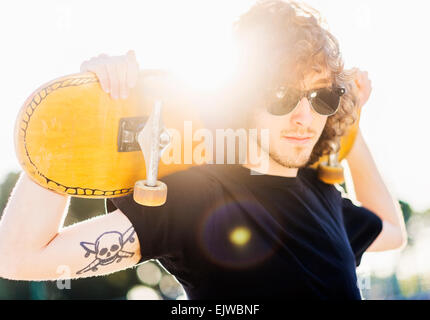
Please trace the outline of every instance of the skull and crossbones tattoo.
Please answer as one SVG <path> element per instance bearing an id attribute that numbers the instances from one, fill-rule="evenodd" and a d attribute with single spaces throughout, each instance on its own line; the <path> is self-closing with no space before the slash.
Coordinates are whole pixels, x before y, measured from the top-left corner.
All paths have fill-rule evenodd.
<path id="1" fill-rule="evenodd" d="M 113 231 L 105 232 L 96 239 L 95 243 L 85 242 L 80 242 L 80 245 L 86 250 L 85 257 L 89 257 L 91 254 L 95 254 L 95 258 L 91 263 L 81 270 L 77 271 L 77 274 L 81 274 L 90 271 L 97 271 L 100 265 L 104 266 L 115 262 L 119 263 L 124 258 L 132 257 L 135 253 L 122 250 L 124 246 L 127 242 L 133 243 L 135 240 L 134 236 L 135 232 L 132 226 L 123 233 L 123 234 L 117 231 Z"/>

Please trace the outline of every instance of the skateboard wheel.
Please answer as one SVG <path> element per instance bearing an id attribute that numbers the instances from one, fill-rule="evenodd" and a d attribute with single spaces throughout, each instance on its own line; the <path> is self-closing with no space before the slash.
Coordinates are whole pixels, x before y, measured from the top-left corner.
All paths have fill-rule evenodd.
<path id="1" fill-rule="evenodd" d="M 146 185 L 146 180 L 140 180 L 135 183 L 134 189 L 133 196 L 134 201 L 144 206 L 149 206 L 154 207 L 163 205 L 165 203 L 167 196 L 167 185 L 160 181 L 156 181 L 156 186 L 152 187 Z"/>
<path id="2" fill-rule="evenodd" d="M 339 165 L 335 166 L 330 166 L 326 163 L 321 163 L 318 167 L 318 178 L 322 181 L 327 184 L 342 184 L 344 181 L 344 174 L 343 167 Z"/>

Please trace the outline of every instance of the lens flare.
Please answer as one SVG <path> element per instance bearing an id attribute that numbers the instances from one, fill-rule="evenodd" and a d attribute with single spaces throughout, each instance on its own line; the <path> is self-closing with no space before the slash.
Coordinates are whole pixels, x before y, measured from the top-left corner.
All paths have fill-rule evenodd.
<path id="1" fill-rule="evenodd" d="M 137 276 L 140 281 L 145 284 L 152 286 L 156 285 L 160 282 L 162 275 L 160 268 L 154 263 L 152 262 L 147 262 L 137 267 Z"/>
<path id="2" fill-rule="evenodd" d="M 247 244 L 251 237 L 251 233 L 249 229 L 245 227 L 236 227 L 230 234 L 230 241 L 234 244 L 238 246 L 243 246 L 246 244 Z"/>
<path id="3" fill-rule="evenodd" d="M 141 285 L 136 285 L 128 291 L 127 296 L 126 295 L 127 300 L 162 300 L 159 294 L 153 289 L 149 287 Z"/>
<path id="4" fill-rule="evenodd" d="M 198 242 L 205 255 L 211 262 L 223 267 L 235 269 L 247 268 L 261 263 L 272 256 L 277 248 L 276 244 L 266 241 L 264 234 L 260 233 L 254 224 L 253 219 L 248 213 L 257 210 L 252 199 L 247 199 L 243 198 L 233 202 L 222 202 L 209 209 L 202 217 L 197 235 Z"/>

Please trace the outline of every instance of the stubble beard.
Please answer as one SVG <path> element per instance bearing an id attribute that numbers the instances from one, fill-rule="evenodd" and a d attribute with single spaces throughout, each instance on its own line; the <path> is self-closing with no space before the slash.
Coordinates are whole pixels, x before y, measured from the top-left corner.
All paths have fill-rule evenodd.
<path id="1" fill-rule="evenodd" d="M 298 157 L 294 158 L 281 157 L 278 153 L 274 152 L 270 152 L 270 156 L 274 161 L 283 166 L 289 168 L 298 168 L 298 169 L 306 167 L 308 163 L 310 158 L 310 154 L 305 154 L 304 152 L 300 152 L 298 153 Z"/>
<path id="2" fill-rule="evenodd" d="M 270 158 L 277 163 L 287 168 L 291 168 L 298 169 L 306 167 L 308 164 L 311 156 L 311 152 L 308 153 L 307 151 L 300 147 L 295 147 L 292 149 L 296 151 L 297 156 L 291 156 L 289 157 L 285 156 L 281 156 L 278 152 L 270 151 L 265 148 L 261 146 L 260 140 L 258 137 L 257 142 L 260 148 L 269 154 Z"/>

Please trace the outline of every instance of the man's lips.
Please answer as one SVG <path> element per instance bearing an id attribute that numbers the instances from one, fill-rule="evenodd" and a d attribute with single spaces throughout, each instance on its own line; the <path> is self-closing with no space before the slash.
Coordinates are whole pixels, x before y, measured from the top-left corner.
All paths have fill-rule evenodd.
<path id="1" fill-rule="evenodd" d="M 282 136 L 282 139 L 284 139 L 291 143 L 298 144 L 305 144 L 309 143 L 312 139 L 314 137 L 308 136 L 303 136 L 305 137 L 297 136 Z"/>

